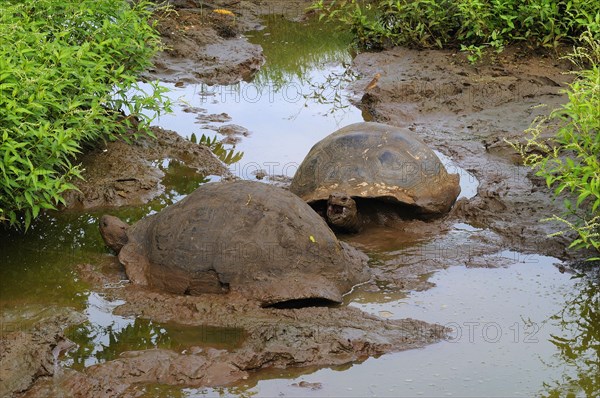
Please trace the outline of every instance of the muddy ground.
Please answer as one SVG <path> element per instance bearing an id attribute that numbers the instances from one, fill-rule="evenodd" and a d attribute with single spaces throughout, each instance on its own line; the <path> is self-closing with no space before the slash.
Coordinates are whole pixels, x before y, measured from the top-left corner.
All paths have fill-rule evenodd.
<path id="1" fill-rule="evenodd" d="M 408 252 L 402 256 L 406 266 L 397 267 L 397 259 L 381 259 L 371 268 L 374 278 L 369 288 L 376 292 L 382 282 L 410 291 L 432 287 L 422 275 L 453 265 L 502 267 L 502 260 L 492 254 L 507 248 L 520 252 L 546 254 L 565 259 L 574 258 L 566 249 L 568 237 L 546 237 L 558 227 L 538 220 L 561 210 L 541 180 L 534 178 L 529 170 L 518 165 L 519 159 L 503 138 L 518 140 L 535 116 L 549 112 L 538 104 L 549 104 L 551 109 L 567 100 L 560 92 L 571 78 L 563 73 L 570 66 L 547 54 L 535 54 L 525 49 L 513 49 L 477 65 L 470 65 L 461 55 L 451 51 L 420 51 L 397 48 L 382 52 L 361 54 L 354 59 L 353 69 L 363 77 L 352 86 L 355 103 L 373 120 L 408 127 L 419 135 L 433 148 L 447 155 L 479 179 L 478 196 L 460 200 L 448 217 L 430 222 L 416 221 L 407 223 L 397 232 L 411 241 L 440 236 L 439 247 L 452 247 L 456 252 Z M 64 341 L 62 329 L 74 320 L 52 318 L 46 322 L 50 327 L 4 335 L 1 341 L 2 365 L 2 395 L 25 390 L 22 396 L 138 396 L 144 383 L 160 383 L 187 386 L 209 386 L 224 385 L 248 378 L 251 373 L 267 367 L 318 366 L 342 364 L 393 351 L 424 346 L 443 338 L 443 328 L 415 320 L 383 320 L 349 307 L 286 309 L 265 309 L 238 296 L 175 296 L 127 285 L 119 289 L 105 289 L 124 278 L 121 267 L 114 260 L 105 266 L 81 266 L 80 274 L 109 299 L 121 299 L 127 302 L 115 310 L 117 314 L 185 324 L 244 328 L 248 334 L 241 347 L 231 351 L 196 348 L 183 353 L 157 349 L 125 353 L 119 358 L 78 371 L 66 370 L 56 379 L 52 351 Z M 195 0 L 174 2 L 179 13 L 161 18 L 161 31 L 169 49 L 159 56 L 148 76 L 180 84 L 199 82 L 224 84 L 249 78 L 263 63 L 261 50 L 236 34 L 260 25 L 260 16 L 278 10 L 282 2 L 256 1 L 216 1 L 201 9 Z M 145 203 L 160 194 L 162 173 L 155 163 L 163 158 L 175 158 L 205 174 L 226 174 L 226 169 L 206 148 L 191 143 L 168 131 L 157 131 L 158 141 L 143 140 L 131 146 L 116 141 L 83 157 L 87 181 L 79 183 L 81 192 L 69 196 L 69 205 L 78 208 Z M 462 247 L 456 248 L 451 232 L 459 222 L 476 227 Z M 236 12 L 236 24 L 230 26 L 210 13 L 213 8 L 226 8 Z M 346 239 L 367 251 L 372 240 L 386 237 L 372 233 Z M 302 16 L 301 8 L 309 2 L 295 2 L 294 6 L 281 11 L 294 19 Z M 376 73 L 382 74 L 375 88 L 365 91 L 366 86 Z"/>
<path id="2" fill-rule="evenodd" d="M 245 338 L 240 347 L 231 351 L 193 347 L 183 352 L 156 349 L 123 353 L 118 359 L 88 367 L 84 371 L 66 370 L 59 377 L 51 378 L 52 372 L 43 373 L 34 386 L 24 393 L 23 397 L 55 396 L 62 394 L 75 397 L 133 397 L 140 394 L 140 385 L 151 383 L 198 387 L 226 385 L 249 378 L 252 373 L 265 368 L 278 368 L 339 365 L 362 360 L 389 352 L 421 347 L 440 340 L 446 333 L 443 327 L 412 319 L 386 320 L 366 314 L 356 308 L 344 307 L 335 308 L 319 307 L 294 309 L 261 308 L 258 304 L 235 294 L 192 296 L 171 295 L 131 285 L 118 289 L 102 287 L 117 285 L 125 277 L 119 264 L 114 261 L 100 269 L 90 265 L 82 265 L 79 273 L 109 300 L 121 299 L 127 302 L 114 310 L 117 315 L 140 317 L 160 322 L 172 321 L 189 326 L 210 326 L 245 329 Z"/>
<path id="3" fill-rule="evenodd" d="M 214 175 L 225 177 L 229 175 L 228 170 L 207 146 L 197 144 L 185 139 L 173 131 L 152 127 L 151 129 L 156 138 L 145 136 L 131 140 L 131 144 L 121 141 L 104 143 L 82 155 L 79 160 L 82 166 L 84 180 L 75 181 L 79 191 L 70 191 L 64 196 L 69 209 L 84 209 L 145 204 L 164 192 L 164 186 L 160 183 L 165 175 L 158 166 L 166 159 L 177 161 L 193 169 L 203 176 Z"/>

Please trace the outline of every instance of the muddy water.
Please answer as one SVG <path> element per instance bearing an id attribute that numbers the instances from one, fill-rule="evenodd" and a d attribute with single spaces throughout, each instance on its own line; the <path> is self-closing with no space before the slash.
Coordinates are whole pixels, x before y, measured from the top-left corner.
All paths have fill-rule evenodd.
<path id="1" fill-rule="evenodd" d="M 507 251 L 480 256 L 489 268 L 467 268 L 466 252 L 447 250 L 475 245 L 473 238 L 493 239 L 492 234 L 468 224 L 456 223 L 443 232 L 414 236 L 383 228 L 355 237 L 343 237 L 369 253 L 373 266 L 399 269 L 419 263 L 428 252 L 452 267 L 418 276 L 432 288 L 415 292 L 378 280 L 377 289 L 362 287 L 346 297 L 346 304 L 389 319 L 411 317 L 444 324 L 454 329 L 449 341 L 418 350 L 389 355 L 342 367 L 327 369 L 291 369 L 258 373 L 238 386 L 218 389 L 185 389 L 162 386 L 144 386 L 146 396 L 187 397 L 237 394 L 247 396 L 512 396 L 551 395 L 558 384 L 570 386 L 577 392 L 599 386 L 593 377 L 597 358 L 598 285 L 591 280 L 559 272 L 556 259 Z M 245 154 L 241 162 L 231 166 L 234 173 L 244 178 L 255 178 L 254 172 L 264 169 L 268 175 L 292 176 L 297 165 L 315 142 L 343 125 L 363 120 L 363 115 L 347 101 L 343 86 L 354 78 L 346 68 L 351 59 L 346 49 L 348 38 L 316 27 L 287 22 L 274 18 L 268 20 L 268 29 L 252 33 L 250 40 L 263 46 L 268 63 L 253 81 L 230 86 L 172 86 L 174 99 L 182 99 L 175 115 L 163 117 L 158 123 L 186 136 L 206 134 L 213 137 L 222 126 L 235 123 L 249 130 L 234 147 Z M 192 345 L 234 349 L 245 339 L 241 329 L 193 328 L 117 316 L 111 310 L 121 302 L 112 302 L 80 281 L 74 266 L 83 262 L 104 264 L 108 257 L 96 228 L 98 214 L 65 213 L 41 218 L 27 235 L 13 234 L 0 237 L 0 302 L 2 330 L 27 329 L 57 308 L 71 307 L 86 314 L 87 322 L 69 329 L 66 334 L 80 346 L 63 359 L 63 365 L 79 368 L 115 358 L 124 351 L 156 347 L 184 351 Z M 143 208 L 121 210 L 120 215 L 131 222 L 180 199 L 208 179 L 167 160 L 161 165 L 167 173 L 166 194 Z M 443 157 L 449 169 L 460 174 L 463 197 L 475 196 L 478 180 Z M 303 381 L 316 384 L 299 387 Z M 582 322 L 579 313 L 589 314 Z"/>
<path id="2" fill-rule="evenodd" d="M 170 349 L 178 352 L 182 352 L 193 347 L 208 347 L 231 350 L 239 347 L 244 339 L 245 333 L 243 329 L 235 328 L 220 328 L 207 326 L 197 327 L 188 327 L 172 323 L 159 323 L 144 319 L 135 319 L 123 317 L 112 314 L 112 309 L 125 302 L 119 300 L 109 301 L 97 293 L 92 292 L 88 297 L 88 305 L 85 312 L 89 320 L 88 322 L 68 328 L 65 334 L 70 340 L 77 344 L 77 348 L 70 352 L 62 365 L 78 369 L 118 358 L 123 352 L 156 348 Z"/>

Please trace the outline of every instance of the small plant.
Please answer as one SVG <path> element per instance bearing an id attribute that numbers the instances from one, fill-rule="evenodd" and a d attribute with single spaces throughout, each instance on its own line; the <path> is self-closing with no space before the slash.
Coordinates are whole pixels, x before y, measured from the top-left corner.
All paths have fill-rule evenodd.
<path id="1" fill-rule="evenodd" d="M 470 63 L 475 63 L 481 59 L 483 55 L 485 48 L 484 46 L 468 45 L 470 46 L 461 45 L 460 50 L 468 54 L 467 58 Z"/>
<path id="2" fill-rule="evenodd" d="M 512 144 L 522 156 L 525 164 L 536 170 L 536 175 L 544 178 L 548 186 L 553 188 L 556 196 L 564 192 L 574 196 L 564 200 L 565 214 L 552 216 L 548 219 L 562 222 L 570 230 L 577 232 L 578 236 L 570 247 L 594 249 L 600 253 L 600 41 L 595 39 L 591 31 L 582 35 L 581 41 L 586 46 L 578 47 L 568 58 L 585 69 L 575 72 L 579 76 L 566 92 L 569 98 L 569 102 L 546 117 L 536 121 L 526 132 L 529 136 L 525 144 Z M 542 139 L 544 133 L 557 124 L 556 133 L 549 139 Z"/>
<path id="3" fill-rule="evenodd" d="M 152 85 L 150 92 L 144 92 L 137 87 L 138 75 L 151 65 L 151 58 L 161 47 L 160 37 L 154 26 L 148 22 L 155 11 L 162 9 L 149 0 L 126 1 L 104 0 L 3 0 L 0 16 L 0 224 L 6 223 L 27 228 L 42 209 L 51 209 L 64 202 L 62 195 L 66 190 L 75 189 L 72 179 L 80 177 L 80 170 L 73 162 L 74 157 L 81 152 L 83 144 L 92 144 L 101 139 L 111 140 L 126 136 L 131 128 L 136 128 L 136 134 L 150 134 L 148 114 L 157 114 L 169 110 L 169 102 L 163 95 L 165 90 L 156 84 Z"/>
<path id="4" fill-rule="evenodd" d="M 239 162 L 245 153 L 238 151 L 236 153 L 235 148 L 226 149 L 223 143 L 217 140 L 217 136 L 216 135 L 211 138 L 203 134 L 201 136 L 199 140 L 193 132 L 189 141 L 208 147 L 215 156 L 225 164 L 230 165 Z"/>

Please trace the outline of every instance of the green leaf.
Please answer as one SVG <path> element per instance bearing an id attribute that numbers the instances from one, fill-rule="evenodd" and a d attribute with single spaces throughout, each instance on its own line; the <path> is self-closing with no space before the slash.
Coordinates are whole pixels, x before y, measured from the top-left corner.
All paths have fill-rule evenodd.
<path id="1" fill-rule="evenodd" d="M 592 192 L 590 191 L 583 191 L 578 197 L 576 204 L 576 207 L 579 207 L 584 200 L 591 195 Z"/>
<path id="2" fill-rule="evenodd" d="M 81 176 L 71 163 L 84 144 L 115 138 L 126 132 L 113 110 L 131 108 L 138 114 L 160 113 L 169 109 L 170 103 L 164 95 L 166 89 L 154 83 L 150 93 L 141 92 L 132 98 L 125 95 L 138 83 L 140 73 L 146 69 L 155 53 L 161 49 L 159 33 L 148 24 L 153 12 L 162 10 L 149 0 L 130 2 L 103 0 L 84 2 L 49 0 L 3 1 L 0 16 L 0 35 L 7 38 L 10 31 L 11 46 L 0 46 L 0 193 L 0 221 L 9 223 L 14 226 L 24 224 L 27 228 L 42 209 L 55 207 L 51 203 L 65 203 L 61 193 L 73 186 L 66 182 L 68 178 Z M 111 99 L 116 87 L 122 98 Z M 149 128 L 142 128 L 144 134 L 153 135 Z M 118 109 L 110 106 L 118 102 Z"/>

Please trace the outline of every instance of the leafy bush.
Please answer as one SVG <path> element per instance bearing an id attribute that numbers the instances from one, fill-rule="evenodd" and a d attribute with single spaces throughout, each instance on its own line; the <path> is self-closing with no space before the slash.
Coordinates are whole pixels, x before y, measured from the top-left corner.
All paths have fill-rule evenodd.
<path id="1" fill-rule="evenodd" d="M 318 0 L 312 7 L 332 19 L 338 20 L 351 27 L 360 46 L 368 48 L 380 48 L 387 44 L 411 46 L 423 48 L 432 47 L 459 47 L 477 54 L 484 48 L 489 47 L 500 50 L 509 43 L 524 41 L 534 46 L 555 47 L 561 41 L 576 41 L 585 30 L 593 31 L 596 39 L 600 39 L 600 3 L 596 0 L 531 0 L 527 1 L 509 0 L 381 0 L 377 1 L 339 0 L 328 1 Z"/>
<path id="2" fill-rule="evenodd" d="M 564 215 L 555 215 L 550 219 L 562 222 L 570 229 L 577 232 L 578 237 L 570 247 L 594 249 L 600 253 L 600 41 L 594 39 L 590 32 L 581 37 L 586 46 L 577 48 L 569 58 L 585 69 L 576 72 L 579 78 L 566 90 L 570 102 L 551 113 L 549 117 L 537 121 L 526 132 L 529 136 L 526 143 L 521 145 L 513 144 L 520 153 L 525 163 L 536 170 L 536 175 L 545 178 L 547 185 L 554 188 L 554 192 L 557 196 L 565 191 L 575 194 L 576 200 L 565 199 L 564 203 L 566 210 Z M 543 139 L 543 134 L 557 123 L 558 127 L 555 134 L 548 140 Z"/>
<path id="3" fill-rule="evenodd" d="M 136 118 L 141 119 L 140 131 L 148 133 L 148 118 L 141 112 L 148 110 L 158 113 L 169 106 L 160 87 L 155 84 L 149 94 L 135 88 L 139 73 L 150 65 L 150 59 L 160 48 L 160 37 L 148 20 L 157 8 L 151 1 L 141 0 L 135 2 L 107 0 L 3 0 L 0 15 L 0 223 L 28 226 L 41 210 L 53 208 L 63 201 L 61 193 L 74 188 L 70 179 L 80 176 L 80 170 L 72 162 L 75 155 L 81 151 L 83 144 L 123 136 Z M 132 115 L 125 119 L 124 111 Z"/>

